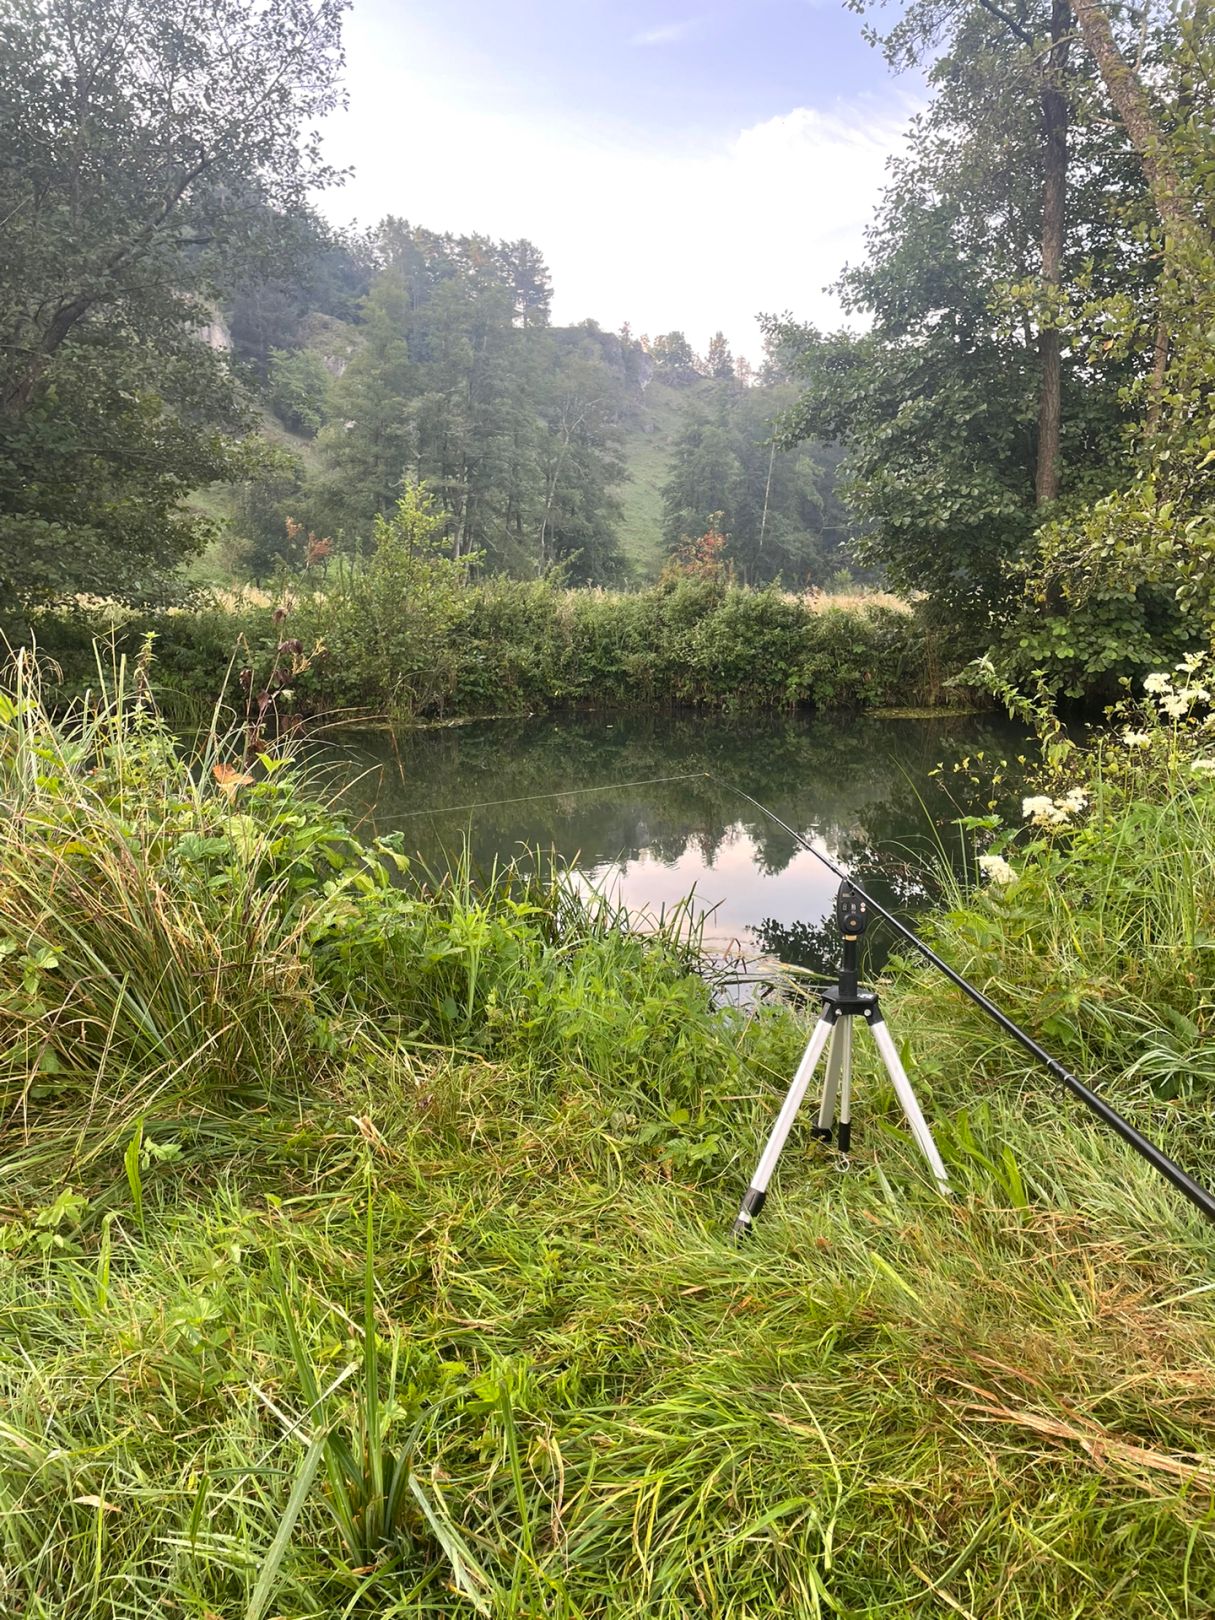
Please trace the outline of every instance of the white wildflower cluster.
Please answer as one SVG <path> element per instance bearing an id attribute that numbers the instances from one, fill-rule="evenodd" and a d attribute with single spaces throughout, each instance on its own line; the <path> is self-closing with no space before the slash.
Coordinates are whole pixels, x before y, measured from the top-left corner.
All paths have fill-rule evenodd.
<path id="1" fill-rule="evenodd" d="M 1080 813 L 1088 803 L 1088 796 L 1082 789 L 1074 788 L 1061 797 L 1053 798 L 1047 795 L 1028 796 L 1022 800 L 1022 815 L 1034 825 L 1045 827 L 1065 825 L 1075 815 Z"/>
<path id="2" fill-rule="evenodd" d="M 1211 694 L 1210 689 L 1193 678 L 1206 657 L 1201 653 L 1191 653 L 1175 667 L 1182 678 L 1181 684 L 1175 684 L 1173 674 L 1165 671 L 1152 672 L 1145 677 L 1143 683 L 1145 692 L 1156 699 L 1159 708 L 1164 715 L 1175 720 L 1186 718 L 1197 705 L 1210 702 Z"/>
<path id="3" fill-rule="evenodd" d="M 1130 749 L 1141 749 L 1150 745 L 1150 734 L 1143 730 L 1126 729 L 1121 735 L 1121 741 L 1124 746 Z"/>
<path id="4" fill-rule="evenodd" d="M 1012 867 L 1003 857 L 993 854 L 985 854 L 978 857 L 977 863 L 982 874 L 995 885 L 1007 885 L 1015 882 L 1017 875 Z"/>
<path id="5" fill-rule="evenodd" d="M 1201 774 L 1215 774 L 1215 758 L 1206 757 L 1196 759 L 1191 762 L 1191 771 Z"/>

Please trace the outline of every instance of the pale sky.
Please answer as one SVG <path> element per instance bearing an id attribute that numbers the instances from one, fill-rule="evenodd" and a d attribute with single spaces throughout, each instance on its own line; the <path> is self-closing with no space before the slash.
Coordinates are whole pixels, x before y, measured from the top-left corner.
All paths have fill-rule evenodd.
<path id="1" fill-rule="evenodd" d="M 759 358 L 758 312 L 787 310 L 827 328 L 841 322 L 837 303 L 824 289 L 862 250 L 862 233 L 878 198 L 886 165 L 919 101 L 920 85 L 891 79 L 879 57 L 860 39 L 860 21 L 835 0 L 726 0 L 682 10 L 632 0 L 356 0 L 346 25 L 348 110 L 333 117 L 326 129 L 326 155 L 355 176 L 321 204 L 334 222 L 370 225 L 390 212 L 435 230 L 534 240 L 551 267 L 557 323 L 593 318 L 609 330 L 628 320 L 637 335 L 682 328 L 699 351 L 720 326 L 737 351 Z"/>

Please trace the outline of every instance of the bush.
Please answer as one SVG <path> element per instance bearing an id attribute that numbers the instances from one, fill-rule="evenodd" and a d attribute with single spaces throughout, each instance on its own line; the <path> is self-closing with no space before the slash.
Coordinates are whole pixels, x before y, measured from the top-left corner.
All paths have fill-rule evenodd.
<path id="1" fill-rule="evenodd" d="M 991 653 L 1003 673 L 1029 690 L 1043 680 L 1052 692 L 1068 697 L 1113 699 L 1121 682 L 1173 661 L 1189 647 L 1209 639 L 1213 613 L 1209 588 L 1193 589 L 1211 552 L 1211 518 L 1186 518 L 1171 504 L 1158 500 L 1154 483 L 1145 479 L 1041 530 L 1031 572 L 1025 577 L 1023 605 L 1003 631 Z"/>
<path id="2" fill-rule="evenodd" d="M 914 615 L 880 604 L 839 606 L 711 580 L 680 578 L 635 594 L 562 588 L 552 583 L 468 579 L 469 558 L 456 563 L 439 548 L 437 516 L 421 494 L 409 492 L 391 518 L 377 520 L 375 550 L 366 562 L 332 569 L 322 589 L 305 591 L 285 577 L 261 607 L 200 596 L 192 606 L 157 615 L 80 608 L 40 617 L 32 628 L 41 649 L 62 667 L 53 697 L 66 702 L 96 680 L 95 635 L 113 652 L 134 656 L 150 633 L 170 710 L 185 721 L 209 712 L 229 670 L 251 670 L 255 681 L 284 638 L 300 643 L 307 666 L 291 684 L 288 706 L 295 712 L 353 711 L 409 719 L 533 712 L 566 703 L 630 706 L 684 704 L 721 708 L 809 706 L 842 709 L 930 701 L 937 693 L 930 634 Z M 230 688 L 229 705 L 241 708 L 240 692 Z"/>

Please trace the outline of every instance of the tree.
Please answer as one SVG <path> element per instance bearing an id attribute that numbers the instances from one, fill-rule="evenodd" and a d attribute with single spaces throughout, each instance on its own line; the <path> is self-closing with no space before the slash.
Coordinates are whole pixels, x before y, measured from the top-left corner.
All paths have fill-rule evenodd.
<path id="1" fill-rule="evenodd" d="M 705 368 L 708 376 L 717 380 L 731 380 L 734 376 L 734 361 L 724 334 L 719 329 L 711 338 L 706 357 Z"/>
<path id="2" fill-rule="evenodd" d="M 674 331 L 657 337 L 652 341 L 649 351 L 653 362 L 655 375 L 664 381 L 680 386 L 694 382 L 699 374 L 695 355 L 688 340 L 682 331 Z"/>
<path id="3" fill-rule="evenodd" d="M 242 0 L 91 0 L 16 0 L 0 23 L 0 213 L 6 224 L 0 279 L 0 581 L 25 601 L 78 587 L 136 596 L 152 590 L 209 531 L 181 508 L 181 496 L 198 484 L 240 473 L 248 459 L 237 443 L 251 419 L 226 361 L 194 336 L 240 279 L 280 268 L 291 247 L 282 223 L 335 174 L 322 162 L 312 124 L 335 105 L 343 0 L 266 0 L 253 10 Z"/>
<path id="4" fill-rule="evenodd" d="M 1151 355 L 1135 376 L 1133 396 L 1141 411 L 1135 458 L 1120 486 L 1044 527 L 1026 568 L 1021 609 L 996 650 L 1002 676 L 1040 680 L 1071 694 L 1116 691 L 1115 681 L 1161 666 L 1215 636 L 1215 475 L 1211 447 L 1215 439 L 1215 367 L 1209 338 L 1215 319 L 1215 248 L 1209 184 L 1215 153 L 1215 47 L 1206 0 L 1195 0 L 1155 36 L 1141 32 L 1134 45 L 1141 67 L 1132 67 L 1105 10 L 1088 0 L 1077 0 L 1079 28 L 1140 162 L 1155 218 L 1149 241 L 1165 263 L 1153 303 L 1105 299 L 1102 349 Z"/>
<path id="5" fill-rule="evenodd" d="M 664 539 L 671 554 L 677 554 L 689 536 L 698 536 L 708 527 L 729 537 L 724 560 L 738 575 L 755 584 L 783 576 L 792 584 L 820 582 L 840 565 L 851 528 L 834 488 L 838 452 L 808 443 L 784 450 L 776 443 L 774 418 L 794 401 L 795 391 L 788 387 L 773 390 L 743 389 L 733 385 L 720 387 L 711 401 L 690 407 L 673 446 L 664 491 Z"/>
<path id="6" fill-rule="evenodd" d="M 1138 155 L 1161 223 L 1183 242 L 1197 237 L 1204 247 L 1209 247 L 1209 234 L 1202 229 L 1186 196 L 1186 188 L 1161 122 L 1153 110 L 1144 83 L 1119 50 L 1108 15 L 1097 0 L 1075 0 L 1076 23 L 1100 74 L 1110 99 Z M 1194 8 L 1205 20 L 1206 4 Z"/>
<path id="7" fill-rule="evenodd" d="M 1039 111 L 1037 160 L 1033 166 L 1041 186 L 1040 280 L 1034 305 L 1038 325 L 1039 399 L 1035 464 L 1035 496 L 1038 506 L 1048 505 L 1058 497 L 1062 396 L 1062 341 L 1059 316 L 1069 162 L 1068 132 L 1071 88 L 1068 75 L 1072 18 L 1069 0 L 1020 0 L 1013 10 L 994 0 L 910 0 L 902 17 L 883 39 L 873 33 L 892 65 L 901 69 L 939 55 L 943 37 L 948 43 L 946 55 L 953 69 L 973 51 L 976 43 L 988 58 L 987 71 L 1004 78 L 997 88 L 996 107 L 1007 105 L 1006 91 L 1037 100 Z M 990 122 L 991 139 L 1000 140 L 1000 123 Z"/>
<path id="8" fill-rule="evenodd" d="M 291 431 L 312 438 L 326 420 L 331 379 L 320 356 L 310 349 L 276 350 L 270 352 L 267 396 L 270 404 L 284 426 Z"/>
<path id="9" fill-rule="evenodd" d="M 975 6 L 953 49 L 933 67 L 934 101 L 912 127 L 909 156 L 898 161 L 868 240 L 868 260 L 845 274 L 839 285 L 847 307 L 873 315 L 867 334 L 826 336 L 790 322 L 769 321 L 769 336 L 808 385 L 787 423 L 787 434 L 845 445 L 845 495 L 862 524 L 857 553 L 900 590 L 927 592 L 938 612 L 985 638 L 992 613 L 1005 611 L 1019 589 L 1010 567 L 1031 551 L 1044 496 L 1075 506 L 1111 484 L 1127 464 L 1125 390 L 1143 361 L 1138 351 L 1100 348 L 1107 320 L 1100 303 L 1111 295 L 1149 299 L 1158 269 L 1142 227 L 1145 192 L 1126 145 L 1088 89 L 1075 92 L 1070 125 L 1070 227 L 1052 289 L 1042 283 L 1043 147 L 1040 105 L 1009 66 L 1004 26 Z M 1059 408 L 1046 411 L 1059 425 L 1059 451 L 1051 463 L 1053 483 L 1039 478 L 1043 439 L 1043 333 L 1058 334 Z"/>
<path id="10" fill-rule="evenodd" d="M 500 244 L 499 257 L 513 291 L 514 323 L 521 327 L 548 326 L 551 307 L 551 277 L 541 251 L 525 238 L 515 242 Z"/>
<path id="11" fill-rule="evenodd" d="M 261 379 L 267 375 L 272 349 L 293 350 L 307 339 L 307 327 L 327 318 L 346 324 L 353 323 L 370 288 L 372 268 L 366 242 L 335 235 L 311 212 L 280 218 L 279 229 L 292 232 L 292 251 L 284 274 L 276 276 L 255 275 L 242 281 L 224 305 L 235 355 L 252 366 Z"/>
<path id="12" fill-rule="evenodd" d="M 542 571 L 555 562 L 565 562 L 573 580 L 607 582 L 619 576 L 623 564 L 615 530 L 622 509 L 613 489 L 623 480 L 624 468 L 619 458 L 620 439 L 619 416 L 620 389 L 612 373 L 600 362 L 576 351 L 560 355 L 547 386 L 542 409 L 547 430 L 541 449 L 543 504 L 540 523 L 538 565 Z"/>
<path id="13" fill-rule="evenodd" d="M 411 400 L 416 382 L 405 333 L 410 299 L 403 275 L 398 267 L 389 267 L 377 277 L 363 305 L 362 344 L 330 392 L 331 418 L 318 435 L 318 444 L 328 471 L 319 487 L 318 521 L 354 552 L 366 549 L 375 516 L 394 510 L 414 453 L 415 444 Z"/>
<path id="14" fill-rule="evenodd" d="M 443 511 L 446 536 L 456 559 L 475 552 L 480 566 L 531 575 L 564 561 L 576 577 L 612 578 L 620 564 L 612 528 L 619 508 L 612 488 L 624 474 L 618 458 L 619 422 L 639 346 L 588 323 L 556 335 L 548 325 L 549 275 L 539 251 L 530 242 L 439 235 L 390 217 L 370 235 L 368 250 L 379 269 L 362 313 L 361 345 L 331 393 L 331 418 L 318 437 L 327 470 L 306 520 L 320 531 L 337 534 L 348 549 L 366 549 L 376 516 L 393 511 L 405 479 L 423 481 Z"/>
<path id="15" fill-rule="evenodd" d="M 669 550 L 675 550 L 684 539 L 703 533 L 714 515 L 718 521 L 713 526 L 732 534 L 735 513 L 744 497 L 744 472 L 727 410 L 720 404 L 714 413 L 699 408 L 689 413 L 672 449 L 668 478 L 663 490 L 664 506 L 664 539 Z"/>

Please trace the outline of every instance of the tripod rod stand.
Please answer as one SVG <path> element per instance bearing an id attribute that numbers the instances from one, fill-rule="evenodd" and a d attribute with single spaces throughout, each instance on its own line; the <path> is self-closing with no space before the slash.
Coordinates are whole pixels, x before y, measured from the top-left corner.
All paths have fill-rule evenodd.
<path id="1" fill-rule="evenodd" d="M 839 1151 L 848 1153 L 851 1136 L 851 1089 L 852 1023 L 859 1018 L 867 1025 L 913 1135 L 942 1193 L 949 1194 L 949 1182 L 941 1157 L 882 1015 L 877 995 L 858 987 L 858 943 L 868 921 L 867 901 L 845 879 L 836 897 L 836 918 L 842 938 L 842 956 L 838 984 L 823 991 L 823 1011 L 798 1066 L 773 1129 L 767 1141 L 733 1227 L 735 1238 L 749 1232 L 765 1201 L 767 1188 L 824 1050 L 828 1051 L 823 1092 L 813 1137 L 829 1143 L 834 1135 Z"/>

